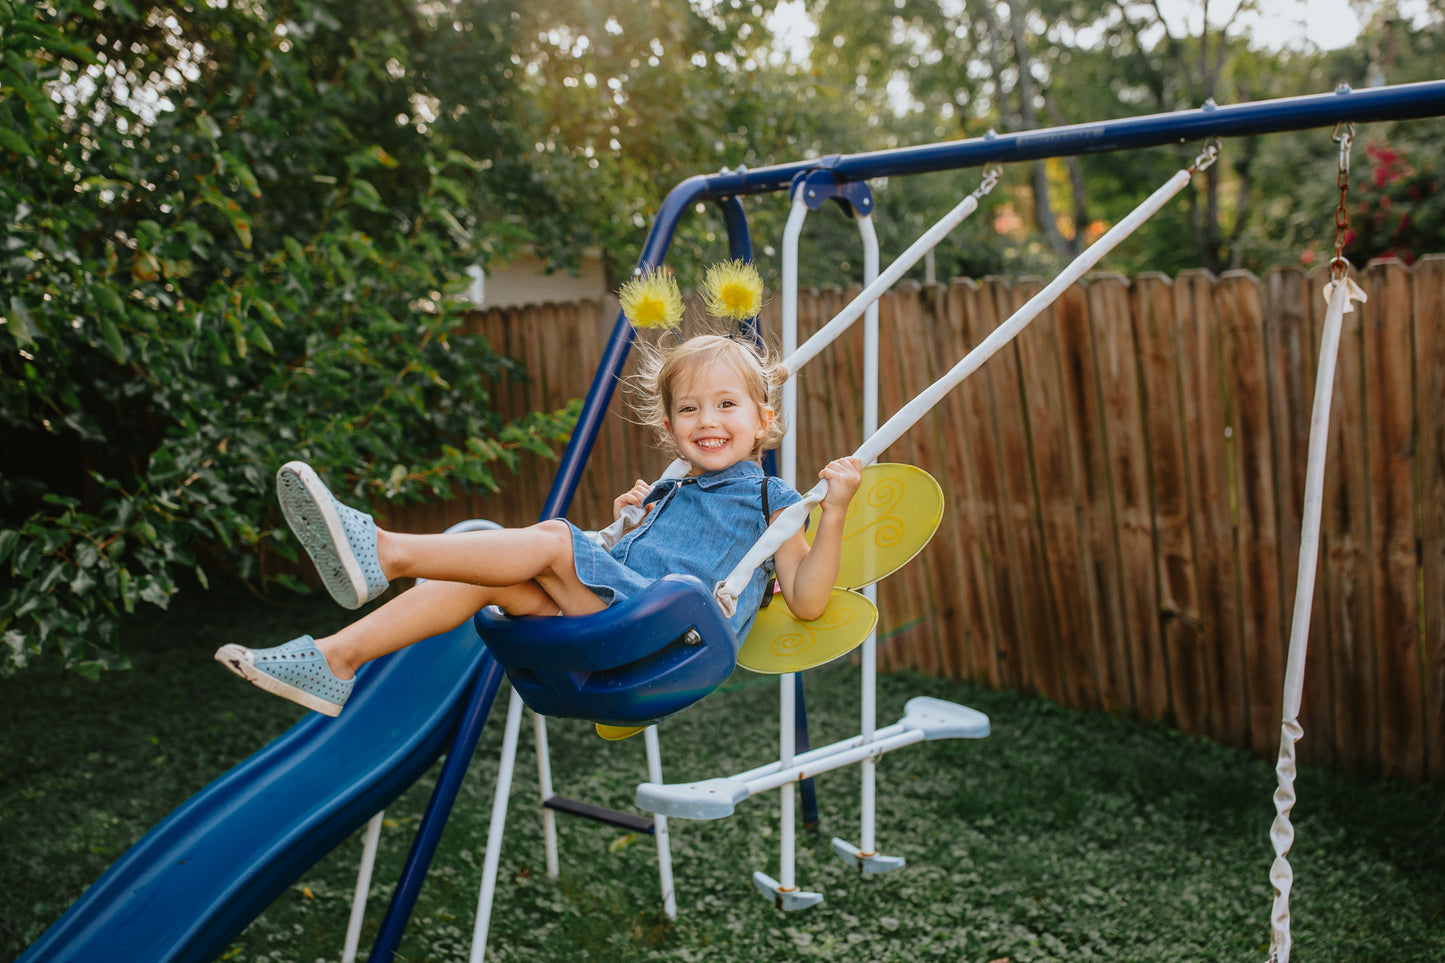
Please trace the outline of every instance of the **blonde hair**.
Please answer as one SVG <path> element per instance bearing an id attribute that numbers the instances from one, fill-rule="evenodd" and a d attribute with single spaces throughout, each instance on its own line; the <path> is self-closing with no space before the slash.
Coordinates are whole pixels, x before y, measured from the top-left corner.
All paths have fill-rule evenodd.
<path id="1" fill-rule="evenodd" d="M 784 374 L 780 359 L 770 345 L 756 346 L 748 335 L 724 335 L 708 333 L 669 343 L 667 336 L 655 343 L 638 339 L 634 346 L 640 359 L 640 370 L 627 380 L 633 396 L 632 406 L 640 422 L 653 429 L 660 448 L 675 457 L 680 454 L 668 427 L 679 384 L 718 364 L 728 364 L 740 375 L 751 399 L 761 408 L 770 409 L 775 414 L 763 437 L 756 441 L 749 457 L 756 460 L 766 450 L 779 444 L 786 430 L 781 410 L 781 391 Z"/>

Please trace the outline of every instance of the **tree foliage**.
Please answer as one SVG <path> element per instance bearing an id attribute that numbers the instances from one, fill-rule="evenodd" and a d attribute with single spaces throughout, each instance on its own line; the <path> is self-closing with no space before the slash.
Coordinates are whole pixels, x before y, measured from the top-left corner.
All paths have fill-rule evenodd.
<path id="1" fill-rule="evenodd" d="M 1282 45 L 1252 27 L 1264 5 L 1191 3 L 1174 7 L 1169 17 L 1151 0 L 1062 0 L 961 4 L 937 0 L 809 0 L 820 31 L 811 56 L 812 71 L 853 89 L 880 128 L 915 132 L 916 142 L 1080 123 L 1236 102 L 1321 93 L 1344 83 L 1408 82 L 1438 77 L 1440 5 L 1434 2 L 1405 21 L 1391 2 L 1359 4 L 1366 26 L 1357 43 L 1326 54 L 1306 44 Z M 1251 268 L 1298 261 L 1329 230 L 1335 156 L 1326 132 L 1231 139 L 1216 166 L 1135 234 L 1110 260 L 1118 269 Z M 1073 254 L 1142 199 L 1144 185 L 1156 185 L 1193 158 L 1200 144 L 1011 165 L 993 201 L 996 232 L 968 239 L 1004 256 L 1010 273 L 1055 265 Z M 940 246 L 940 265 L 969 275 L 979 247 Z M 1389 138 L 1409 140 L 1410 163 L 1424 167 L 1418 126 L 1392 127 Z M 950 202 L 947 196 L 919 196 L 913 198 L 936 219 Z"/>
<path id="2" fill-rule="evenodd" d="M 461 330 L 454 283 L 471 264 L 493 267 L 527 246 L 558 270 L 599 246 L 616 281 L 631 267 L 666 192 L 692 174 L 1202 106 L 1438 76 L 1441 5 L 1433 0 L 1406 20 L 1392 0 L 1365 0 L 1360 41 L 1336 52 L 1265 44 L 1246 29 L 1255 3 L 1187 5 L 1181 22 L 1150 0 L 999 0 L 804 0 L 816 33 L 806 54 L 787 54 L 769 29 L 775 5 L 736 0 L 206 0 L 0 0 L 0 279 L 0 479 L 0 674 L 43 652 L 93 671 L 113 662 L 113 618 L 142 602 L 164 604 L 182 581 L 226 571 L 263 585 L 292 552 L 269 507 L 269 476 L 276 462 L 303 456 L 368 500 L 406 499 L 463 486 L 490 488 L 520 447 L 543 450 L 566 429 L 566 416 L 537 415 L 506 425 L 490 409 L 492 385 L 521 371 Z M 1113 270 L 1262 267 L 1332 255 L 1336 155 L 1323 132 L 1232 140 L 1217 165 L 1110 257 Z M 1199 151 L 1185 146 L 1012 165 L 980 211 L 937 248 L 938 275 L 1049 272 Z M 1436 158 L 1445 139 L 1437 123 L 1382 125 L 1361 132 L 1353 185 L 1351 257 L 1439 248 Z M 874 181 L 875 221 L 885 259 L 900 251 L 979 183 L 976 170 Z M 857 234 L 843 217 L 816 215 L 803 236 L 802 284 L 844 284 L 860 277 Z M 706 210 L 685 220 L 667 259 L 686 284 L 727 250 L 722 218 Z M 772 196 L 745 199 L 763 274 L 774 279 L 787 204 Z"/>
<path id="3" fill-rule="evenodd" d="M 0 204 L 5 240 L 0 307 L 0 456 L 1 674 L 48 653 L 89 674 L 125 660 L 114 648 L 115 619 L 141 602 L 164 606 L 181 584 L 224 571 L 256 584 L 280 578 L 274 558 L 295 555 L 270 506 L 271 472 L 287 458 L 305 458 L 367 500 L 409 499 L 459 486 L 493 488 L 520 448 L 547 451 L 566 430 L 566 417 L 540 414 L 506 424 L 490 408 L 492 386 L 521 371 L 460 328 L 460 306 L 445 293 L 467 264 L 497 257 L 522 241 L 547 243 L 525 216 L 557 200 L 521 163 L 506 67 L 518 16 L 512 3 L 470 0 L 425 13 L 381 0 L 291 0 L 285 3 L 186 4 L 135 0 L 0 0 Z"/>

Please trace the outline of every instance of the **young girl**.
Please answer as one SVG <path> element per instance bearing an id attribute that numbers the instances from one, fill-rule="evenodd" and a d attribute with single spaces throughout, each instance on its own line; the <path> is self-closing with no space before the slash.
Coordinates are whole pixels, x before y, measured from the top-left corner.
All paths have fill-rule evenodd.
<path id="1" fill-rule="evenodd" d="M 370 516 L 339 503 L 308 465 L 292 461 L 278 471 L 278 495 L 287 518 L 338 604 L 353 609 L 381 595 L 392 578 L 426 579 L 335 634 L 318 639 L 305 635 L 276 648 L 253 650 L 233 643 L 219 648 L 215 659 L 261 688 L 328 715 L 338 715 L 350 694 L 356 669 L 370 660 L 459 626 L 487 604 L 513 615 L 586 615 L 631 596 L 668 573 L 692 574 L 710 587 L 727 576 L 779 511 L 802 497 L 779 479 L 766 477 L 757 459 L 783 434 L 778 416 L 779 366 L 745 341 L 705 334 L 645 357 L 639 385 L 648 419 L 668 448 L 692 468 L 688 476 L 651 485 L 642 480 L 614 501 L 614 517 L 627 506 L 640 506 L 646 514 L 609 549 L 604 549 L 568 521 L 555 519 L 520 529 L 418 535 L 379 529 Z M 838 572 L 845 511 L 860 483 L 861 462 L 851 457 L 833 461 L 818 474 L 830 483 L 812 545 L 798 532 L 773 556 L 778 586 L 791 611 L 803 621 L 823 615 Z M 761 601 L 767 576 L 757 570 L 728 621 L 739 641 L 747 635 Z"/>

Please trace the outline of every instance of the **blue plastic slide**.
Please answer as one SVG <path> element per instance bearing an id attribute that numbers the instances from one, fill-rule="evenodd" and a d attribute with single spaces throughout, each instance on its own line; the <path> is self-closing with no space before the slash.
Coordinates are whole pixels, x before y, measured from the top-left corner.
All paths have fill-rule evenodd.
<path id="1" fill-rule="evenodd" d="M 346 710 L 336 719 L 313 713 L 180 806 L 117 861 L 20 958 L 20 963 L 210 961 L 302 874 L 413 783 L 445 749 L 479 672 L 491 670 L 493 660 L 469 620 L 461 626 L 370 664 L 361 673 Z"/>

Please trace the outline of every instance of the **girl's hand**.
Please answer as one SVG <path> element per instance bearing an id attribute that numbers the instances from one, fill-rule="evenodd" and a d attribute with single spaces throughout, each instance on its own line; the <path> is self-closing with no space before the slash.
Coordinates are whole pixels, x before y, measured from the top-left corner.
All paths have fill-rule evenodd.
<path id="1" fill-rule="evenodd" d="M 828 489 L 821 503 L 822 510 L 811 547 L 801 530 L 779 547 L 775 557 L 779 584 L 788 607 L 797 618 L 808 621 L 822 617 L 827 607 L 840 567 L 843 531 L 849 505 L 861 484 L 862 462 L 856 457 L 850 456 L 832 461 L 818 473 L 828 484 Z"/>
<path id="2" fill-rule="evenodd" d="M 615 499 L 613 504 L 614 514 L 614 519 L 621 517 L 623 509 L 628 506 L 642 507 L 645 498 L 651 489 L 651 484 L 639 478 L 632 488 Z"/>
<path id="3" fill-rule="evenodd" d="M 823 510 L 836 509 L 845 512 L 861 484 L 862 462 L 857 457 L 848 456 L 831 462 L 819 472 L 819 478 L 828 480 L 828 490 L 822 502 Z"/>

